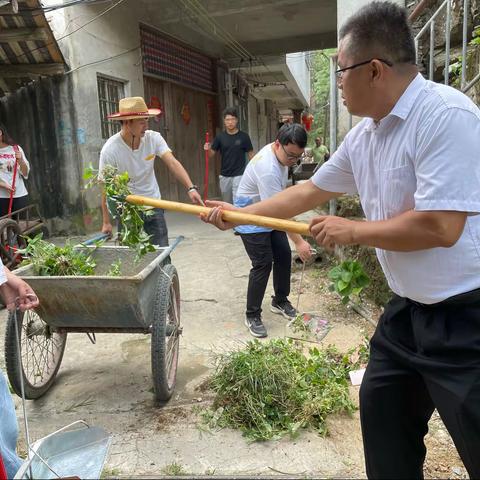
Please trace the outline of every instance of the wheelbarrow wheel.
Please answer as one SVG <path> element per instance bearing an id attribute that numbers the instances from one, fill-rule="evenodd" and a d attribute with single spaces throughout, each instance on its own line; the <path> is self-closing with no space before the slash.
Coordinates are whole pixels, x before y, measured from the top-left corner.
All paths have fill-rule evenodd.
<path id="1" fill-rule="evenodd" d="M 17 322 L 20 339 L 20 352 L 18 351 L 16 334 L 14 313 L 10 311 L 5 336 L 5 361 L 7 373 L 12 388 L 17 395 L 21 396 L 21 375 L 23 375 L 25 398 L 30 399 L 40 398 L 51 386 L 54 381 L 62 360 L 67 340 L 67 333 L 58 333 L 52 330 L 35 311 L 30 310 L 25 312 L 17 311 Z M 20 355 L 22 368 L 19 370 L 19 356 Z"/>
<path id="2" fill-rule="evenodd" d="M 6 218 L 1 220 L 0 221 L 0 254 L 3 264 L 11 269 L 16 267 L 22 260 L 22 256 L 17 251 L 26 247 L 26 242 L 22 235 L 21 229 L 16 221 L 10 218 Z"/>
<path id="3" fill-rule="evenodd" d="M 180 295 L 178 274 L 173 264 L 164 264 L 162 270 L 156 293 L 152 325 L 151 347 L 152 375 L 155 399 L 160 402 L 167 402 L 171 397 L 175 388 L 179 351 L 179 343 L 181 331 L 180 322 Z"/>

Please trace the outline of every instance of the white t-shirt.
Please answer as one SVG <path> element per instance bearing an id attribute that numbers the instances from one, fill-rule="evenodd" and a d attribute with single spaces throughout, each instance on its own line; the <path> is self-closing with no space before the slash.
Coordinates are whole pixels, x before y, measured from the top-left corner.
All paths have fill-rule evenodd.
<path id="1" fill-rule="evenodd" d="M 99 173 L 100 179 L 103 170 L 106 165 L 112 165 L 116 167 L 119 173 L 128 172 L 130 178 L 129 187 L 133 194 L 145 196 L 153 198 L 161 198 L 160 190 L 154 172 L 154 162 L 155 156 L 161 156 L 170 150 L 166 142 L 163 138 L 160 133 L 148 129 L 140 142 L 139 148 L 133 151 L 125 142 L 122 138 L 119 132 L 108 139 L 100 152 Z"/>
<path id="2" fill-rule="evenodd" d="M 239 185 L 234 201 L 235 206 L 242 207 L 267 199 L 286 188 L 288 176 L 288 168 L 280 163 L 276 157 L 272 149 L 272 144 L 268 144 L 261 149 L 250 161 L 245 170 Z M 246 234 L 253 233 L 269 232 L 273 229 L 251 225 L 241 225 L 234 228 L 237 232 Z"/>
<path id="3" fill-rule="evenodd" d="M 15 162 L 15 151 L 13 146 L 8 146 L 0 149 L 0 179 L 11 185 L 13 181 L 13 173 Z M 16 177 L 14 199 L 28 195 L 28 192 L 25 185 L 24 179 L 28 178 L 30 167 L 29 163 L 22 148 L 19 145 L 19 150 L 22 154 L 24 160 L 27 166 L 27 175 L 24 177 L 21 172 L 19 165 L 17 165 L 17 173 Z M 10 191 L 5 188 L 0 188 L 0 198 L 10 198 Z"/>
<path id="4" fill-rule="evenodd" d="M 390 287 L 397 294 L 425 304 L 437 303 L 451 296 L 480 288 L 480 214 L 480 180 L 480 110 L 468 97 L 451 87 L 427 81 L 419 74 L 410 84 L 389 115 L 376 124 L 372 119 L 364 119 L 351 130 L 330 160 L 323 165 L 312 178 L 313 183 L 321 189 L 333 192 L 358 193 L 367 219 L 371 221 L 389 219 L 409 210 L 426 211 L 440 210 L 469 212 L 463 233 L 455 245 L 449 248 L 435 248 L 409 252 L 398 252 L 376 249 L 377 255 Z"/>

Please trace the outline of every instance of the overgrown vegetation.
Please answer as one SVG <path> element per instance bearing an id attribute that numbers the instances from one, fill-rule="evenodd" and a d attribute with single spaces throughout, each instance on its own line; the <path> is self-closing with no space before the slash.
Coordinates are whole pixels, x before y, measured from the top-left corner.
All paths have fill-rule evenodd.
<path id="1" fill-rule="evenodd" d="M 222 354 L 217 357 L 215 369 L 209 386 L 216 394 L 212 408 L 202 413 L 203 421 L 211 428 L 220 428 L 227 427 L 241 430 L 249 440 L 267 440 L 281 437 L 286 434 L 295 435 L 301 428 L 311 428 L 323 435 L 327 433 L 326 422 L 327 416 L 334 413 L 351 413 L 356 409 L 349 394 L 348 373 L 366 363 L 368 352 L 367 347 L 363 345 L 344 354 L 332 347 L 322 350 L 311 348 L 306 355 L 299 344 L 291 340 L 275 339 L 266 342 L 250 341 L 243 350 Z"/>
<path id="2" fill-rule="evenodd" d="M 87 181 L 86 189 L 99 183 L 104 188 L 110 211 L 114 216 L 119 218 L 123 227 L 120 233 L 120 241 L 122 245 L 127 246 L 133 249 L 137 252 L 137 256 L 140 257 L 155 250 L 155 248 L 150 241 L 151 236 L 146 233 L 144 229 L 144 217 L 153 214 L 152 210 L 148 208 L 128 203 L 124 201 L 125 197 L 131 194 L 128 184 L 130 180 L 127 172 L 119 173 L 118 169 L 108 164 L 101 173 L 102 180 L 98 180 L 98 172 L 91 165 L 85 169 L 83 178 Z"/>
<path id="3" fill-rule="evenodd" d="M 375 253 L 375 249 L 371 247 L 354 245 L 356 246 L 345 247 L 345 255 L 350 258 L 356 260 L 361 263 L 371 282 L 363 290 L 362 295 L 370 299 L 376 304 L 380 306 L 384 306 L 389 301 L 392 296 L 392 292 L 389 287 L 382 269 Z"/>
<path id="4" fill-rule="evenodd" d="M 352 295 L 358 297 L 365 287 L 370 283 L 370 279 L 359 262 L 355 260 L 346 260 L 329 271 L 328 276 L 332 283 L 329 287 L 331 291 L 335 291 L 341 296 L 343 304 L 347 304 L 350 300 Z"/>

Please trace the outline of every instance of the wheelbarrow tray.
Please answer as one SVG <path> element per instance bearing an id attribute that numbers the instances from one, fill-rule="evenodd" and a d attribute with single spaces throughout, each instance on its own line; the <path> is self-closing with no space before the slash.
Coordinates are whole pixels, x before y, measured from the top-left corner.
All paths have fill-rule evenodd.
<path id="1" fill-rule="evenodd" d="M 94 249 L 92 256 L 97 263 L 96 270 L 100 275 L 88 276 L 34 276 L 32 264 L 15 270 L 15 274 L 27 281 L 35 291 L 40 301 L 40 305 L 36 310 L 39 316 L 50 326 L 62 331 L 88 331 L 92 332 L 111 331 L 148 332 L 154 307 L 154 302 L 159 278 L 162 273 L 162 266 L 170 261 L 169 255 L 182 238 L 180 237 L 172 246 L 149 253 L 136 262 L 136 253 L 127 247 L 104 246 L 100 247 L 80 247 L 85 250 Z M 106 275 L 112 263 L 120 260 L 121 276 L 115 277 Z"/>
<path id="2" fill-rule="evenodd" d="M 25 479 L 30 478 L 30 468 L 33 479 L 53 479 L 57 477 L 52 470 L 61 477 L 77 477 L 87 479 L 93 479 L 100 478 L 109 448 L 111 444 L 111 435 L 101 428 L 87 425 L 82 421 L 74 423 L 83 425 L 73 430 L 64 431 L 76 424 L 70 425 L 39 440 L 32 445 L 31 459 L 23 464 L 17 473 L 14 479 Z"/>

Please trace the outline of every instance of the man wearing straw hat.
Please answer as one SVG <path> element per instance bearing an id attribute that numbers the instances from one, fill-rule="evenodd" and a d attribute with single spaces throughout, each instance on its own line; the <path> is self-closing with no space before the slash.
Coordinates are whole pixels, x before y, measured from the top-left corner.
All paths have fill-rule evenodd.
<path id="1" fill-rule="evenodd" d="M 198 188 L 191 180 L 187 172 L 180 162 L 175 158 L 161 134 L 152 130 L 148 130 L 148 119 L 161 113 L 160 109 L 149 109 L 142 97 L 128 97 L 120 100 L 119 105 L 119 112 L 109 115 L 109 119 L 122 122 L 121 131 L 109 138 L 101 150 L 99 167 L 100 177 L 106 165 L 111 165 L 117 168 L 119 173 L 128 172 L 130 179 L 129 186 L 133 194 L 159 199 L 161 198 L 160 190 L 154 172 L 154 160 L 156 156 L 160 157 L 170 171 L 180 183 L 184 185 L 192 202 L 198 204 L 203 204 Z M 164 247 L 168 245 L 168 231 L 162 209 L 154 209 L 154 214 L 144 217 L 144 228 L 147 234 L 152 235 L 151 240 L 153 244 Z M 105 193 L 102 198 L 103 233 L 112 233 L 112 228 Z"/>

